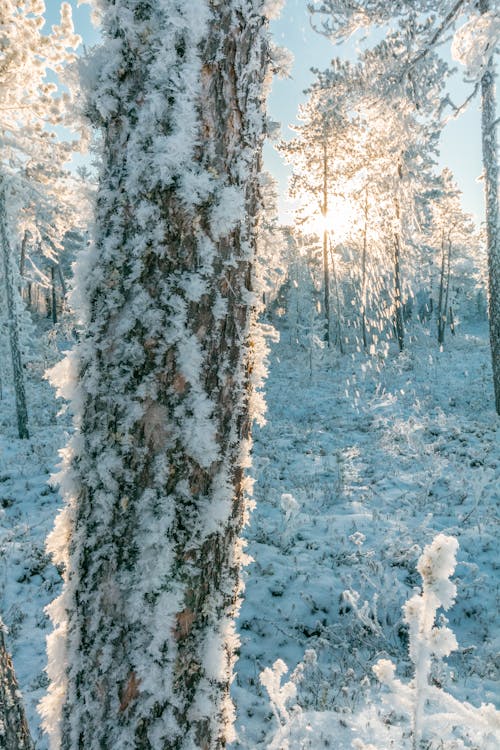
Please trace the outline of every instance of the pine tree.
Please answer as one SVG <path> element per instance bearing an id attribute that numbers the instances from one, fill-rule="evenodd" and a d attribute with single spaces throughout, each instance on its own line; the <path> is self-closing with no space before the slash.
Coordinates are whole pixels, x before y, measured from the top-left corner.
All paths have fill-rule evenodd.
<path id="1" fill-rule="evenodd" d="M 419 14 L 425 14 L 425 20 L 419 24 L 415 38 L 417 48 L 413 56 L 399 71 L 399 81 L 413 88 L 417 84 L 421 93 L 425 92 L 427 81 L 425 62 L 449 33 L 455 31 L 454 46 L 457 58 L 464 61 L 468 69 L 468 79 L 477 82 L 466 103 L 480 90 L 481 94 L 481 122 L 486 210 L 489 281 L 489 324 L 496 412 L 500 415 L 500 250 L 498 220 L 498 161 L 496 129 L 498 125 L 496 114 L 494 57 L 498 47 L 498 14 L 500 10 L 500 0 L 396 0 L 392 2 L 377 0 L 367 3 L 350 0 L 318 0 L 309 6 L 319 30 L 337 40 L 345 39 L 359 28 L 384 25 L 396 19 L 403 23 L 411 22 Z M 464 27 L 456 31 L 458 20 L 468 19 Z M 457 115 L 464 107 L 452 107 Z M 443 105 L 450 102 L 449 96 L 443 98 Z"/>
<path id="2" fill-rule="evenodd" d="M 49 543 L 51 550 L 66 567 L 63 595 L 50 606 L 56 628 L 49 642 L 50 691 L 41 708 L 53 748 L 99 750 L 116 747 L 149 749 L 222 748 L 233 736 L 233 709 L 229 694 L 237 642 L 233 622 L 240 602 L 240 568 L 245 558 L 239 533 L 247 517 L 247 468 L 254 383 L 260 376 L 252 355 L 253 262 L 258 228 L 259 195 L 258 184 L 263 133 L 263 85 L 268 67 L 268 45 L 263 5 L 249 0 L 191 0 L 99 0 L 104 43 L 88 66 L 89 87 L 88 112 L 104 134 L 94 243 L 80 263 L 73 303 L 79 305 L 84 329 L 77 353 L 54 373 L 63 394 L 73 393 L 76 433 L 66 453 L 60 484 L 67 503 Z"/>
<path id="3" fill-rule="evenodd" d="M 19 285 L 16 280 L 18 264 L 13 256 L 17 243 L 17 234 L 23 236 L 26 229 L 21 218 L 22 209 L 45 192 L 47 171 L 62 163 L 69 152 L 67 144 L 57 143 L 54 135 L 43 125 L 61 123 L 66 97 L 57 97 L 57 84 L 47 81 L 48 71 L 59 72 L 63 64 L 73 58 L 71 50 L 79 44 L 79 38 L 73 34 L 71 7 L 66 2 L 61 5 L 61 23 L 53 28 L 50 34 L 42 34 L 45 6 L 42 0 L 6 0 L 1 4 L 0 47 L 0 237 L 2 260 L 0 267 L 5 305 L 5 315 L 8 328 L 19 437 L 23 439 L 29 438 L 26 398 L 20 340 L 22 308 L 19 297 Z"/>

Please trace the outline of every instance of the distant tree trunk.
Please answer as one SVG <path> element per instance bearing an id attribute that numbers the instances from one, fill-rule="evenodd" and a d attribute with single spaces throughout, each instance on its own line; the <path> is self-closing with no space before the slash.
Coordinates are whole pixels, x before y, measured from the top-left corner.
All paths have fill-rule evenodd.
<path id="1" fill-rule="evenodd" d="M 102 0 L 104 43 L 100 76 L 93 93 L 98 107 L 107 102 L 103 121 L 103 163 L 97 200 L 96 239 L 85 265 L 85 329 L 77 353 L 76 404 L 81 404 L 63 486 L 68 506 L 57 524 L 70 548 L 59 552 L 67 561 L 62 602 L 53 612 L 57 627 L 48 649 L 66 649 L 67 670 L 49 659 L 50 695 L 41 708 L 52 734 L 52 743 L 63 750 L 133 748 L 144 750 L 219 750 L 233 739 L 233 709 L 229 694 L 237 643 L 233 622 L 239 606 L 241 565 L 244 560 L 240 532 L 247 515 L 245 495 L 252 405 L 253 359 L 252 307 L 257 299 L 251 287 L 260 199 L 258 189 L 264 119 L 262 85 L 269 57 L 264 18 L 253 0 L 144 2 L 137 0 Z"/>
<path id="2" fill-rule="evenodd" d="M 393 268 L 394 282 L 394 298 L 393 302 L 394 310 L 394 327 L 400 353 L 404 348 L 404 326 L 402 296 L 401 271 L 401 233 L 400 229 L 401 221 L 401 212 L 399 198 L 397 197 L 395 202 L 396 218 L 398 227 L 394 234 Z"/>
<path id="3" fill-rule="evenodd" d="M 24 233 L 23 238 L 21 243 L 20 262 L 19 266 L 20 276 L 23 277 L 24 275 L 26 255 L 26 250 L 29 236 L 29 232 L 26 230 Z"/>
<path id="4" fill-rule="evenodd" d="M 443 336 L 443 340 L 442 343 L 444 343 L 444 334 L 446 322 L 448 321 L 448 307 L 450 287 L 451 277 L 451 266 L 452 244 L 449 234 L 448 239 L 447 266 L 446 275 L 446 288 L 444 306 Z"/>
<path id="5" fill-rule="evenodd" d="M 14 283 L 11 248 L 7 232 L 7 219 L 5 189 L 0 177 L 0 238 L 2 247 L 3 269 L 5 292 L 7 307 L 7 321 L 8 325 L 16 405 L 18 433 L 20 439 L 29 439 L 28 420 L 24 379 L 19 339 L 19 328 L 15 300 L 15 295 L 17 288 Z"/>
<path id="6" fill-rule="evenodd" d="M 444 290 L 445 284 L 445 239 L 444 230 L 442 231 L 441 248 L 441 264 L 439 289 L 438 304 L 437 317 L 438 339 L 438 344 L 441 345 L 444 343 L 444 331 L 446 322 L 447 312 L 446 303 L 443 307 Z"/>
<path id="7" fill-rule="evenodd" d="M 0 747 L 4 750 L 32 750 L 33 746 L 26 719 L 24 709 L 11 658 L 7 651 L 2 624 L 0 620 Z"/>
<path id="8" fill-rule="evenodd" d="M 332 267 L 332 272 L 334 283 L 336 307 L 337 326 L 337 334 L 336 336 L 340 353 L 344 355 L 344 346 L 342 338 L 343 337 L 342 326 L 341 308 L 339 284 L 338 283 L 338 276 L 336 270 L 336 264 L 331 239 L 330 240 L 330 251 Z"/>
<path id="9" fill-rule="evenodd" d="M 365 192 L 364 218 L 363 239 L 362 262 L 361 299 L 361 314 L 362 334 L 363 346 L 365 350 L 368 348 L 367 325 L 366 317 L 367 297 L 367 243 L 368 221 L 369 204 L 368 203 L 368 185 L 365 185 Z"/>
<path id="10" fill-rule="evenodd" d="M 403 179 L 403 166 L 400 160 L 397 169 L 397 176 L 398 180 L 396 189 L 395 204 L 396 229 L 394 235 L 393 269 L 394 281 L 394 325 L 395 333 L 398 343 L 399 351 L 402 352 L 404 348 L 404 335 L 405 337 L 403 310 L 403 301 L 401 277 L 401 241 L 402 231 L 400 193 L 401 195 L 401 186 Z"/>
<path id="11" fill-rule="evenodd" d="M 52 321 L 53 325 L 57 325 L 57 299 L 55 281 L 55 266 L 51 265 L 50 271 L 51 283 L 51 305 Z"/>
<path id="12" fill-rule="evenodd" d="M 67 287 L 63 272 L 60 263 L 58 263 L 57 268 L 57 272 L 61 287 L 63 297 L 66 298 L 67 292 Z"/>
<path id="13" fill-rule="evenodd" d="M 482 104 L 482 143 L 485 184 L 487 241 L 489 277 L 489 316 L 490 338 L 496 411 L 500 416 L 500 247 L 498 227 L 498 165 L 496 128 L 498 124 L 496 117 L 495 73 L 493 53 L 481 80 Z M 479 7 L 482 14 L 487 13 L 490 9 L 490 0 L 480 0 Z"/>
<path id="14" fill-rule="evenodd" d="M 325 325 L 325 341 L 329 348 L 331 345 L 331 324 L 330 301 L 330 289 L 329 266 L 328 255 L 329 233 L 326 225 L 328 210 L 328 164 L 327 141 L 325 136 L 323 143 L 323 184 L 322 207 L 322 214 L 325 224 L 323 231 L 323 265 L 324 287 L 324 303 Z"/>

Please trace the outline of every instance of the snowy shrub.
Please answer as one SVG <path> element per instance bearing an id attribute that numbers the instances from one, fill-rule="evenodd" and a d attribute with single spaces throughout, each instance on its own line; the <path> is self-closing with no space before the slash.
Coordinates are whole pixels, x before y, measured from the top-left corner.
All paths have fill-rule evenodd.
<path id="1" fill-rule="evenodd" d="M 455 603 L 456 585 L 449 580 L 455 569 L 458 543 L 455 538 L 440 533 L 420 556 L 417 567 L 423 581 L 422 591 L 410 598 L 403 608 L 404 619 L 409 629 L 409 651 L 414 670 L 414 678 L 408 685 L 396 678 L 396 665 L 388 659 L 380 659 L 372 669 L 379 682 L 388 689 L 383 707 L 371 702 L 355 715 L 341 708 L 338 696 L 333 710 L 306 710 L 298 705 L 289 706 L 291 701 L 298 701 L 304 706 L 303 693 L 310 682 L 318 682 L 320 675 L 314 650 L 308 650 L 288 681 L 282 684 L 282 679 L 288 670 L 281 658 L 260 674 L 261 683 L 266 687 L 277 725 L 266 744 L 267 750 L 290 750 L 333 746 L 338 750 L 425 750 L 496 750 L 500 741 L 500 713 L 490 704 L 482 704 L 479 708 L 458 700 L 430 682 L 432 661 L 448 655 L 457 648 L 457 642 L 443 615 L 435 619 L 439 608 L 447 610 Z"/>
<path id="2" fill-rule="evenodd" d="M 423 580 L 422 592 L 411 597 L 404 606 L 404 619 L 409 628 L 409 654 L 414 667 L 414 678 L 408 686 L 395 677 L 395 666 L 390 660 L 384 659 L 378 661 L 373 670 L 380 683 L 388 687 L 391 693 L 385 698 L 392 711 L 411 717 L 411 750 L 422 748 L 480 748 L 484 750 L 494 750 L 500 740 L 500 713 L 490 704 L 476 708 L 467 703 L 462 703 L 440 688 L 430 684 L 432 659 L 447 656 L 458 647 L 454 633 L 446 626 L 447 620 L 441 615 L 439 625 L 435 625 L 438 608 L 448 609 L 455 603 L 456 587 L 449 579 L 455 570 L 458 541 L 454 538 L 440 533 L 425 549 L 418 562 L 417 568 Z M 367 750 L 368 746 L 358 743 L 357 747 Z"/>
<path id="3" fill-rule="evenodd" d="M 282 659 L 278 659 L 274 663 L 272 668 L 265 668 L 260 675 L 260 682 L 267 690 L 274 715 L 278 724 L 278 729 L 268 745 L 268 750 L 284 750 L 289 747 L 288 740 L 290 736 L 293 722 L 294 715 L 298 715 L 300 710 L 296 705 L 290 713 L 287 707 L 287 703 L 296 697 L 296 687 L 293 681 L 291 680 L 281 685 L 282 677 L 288 672 L 288 668 Z"/>
<path id="4" fill-rule="evenodd" d="M 286 493 L 281 494 L 281 508 L 284 514 L 285 525 L 281 537 L 282 546 L 285 550 L 289 545 L 293 534 L 297 527 L 297 518 L 300 508 L 299 504 L 292 494 Z"/>

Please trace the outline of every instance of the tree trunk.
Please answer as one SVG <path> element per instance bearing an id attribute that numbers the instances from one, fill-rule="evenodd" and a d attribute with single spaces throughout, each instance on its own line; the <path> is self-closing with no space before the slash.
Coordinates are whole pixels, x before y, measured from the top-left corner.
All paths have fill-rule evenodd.
<path id="1" fill-rule="evenodd" d="M 11 658 L 7 651 L 2 623 L 0 619 L 0 747 L 4 750 L 32 750 L 33 746 L 28 728 L 21 696 L 17 682 Z"/>
<path id="2" fill-rule="evenodd" d="M 343 341 L 341 310 L 340 295 L 338 280 L 334 255 L 331 239 L 330 240 L 330 251 L 332 267 L 332 272 L 334 283 L 336 307 L 337 325 L 337 339 L 340 353 L 343 355 L 345 353 Z"/>
<path id="3" fill-rule="evenodd" d="M 442 343 L 444 344 L 446 322 L 448 321 L 448 308 L 450 287 L 451 275 L 451 263 L 452 245 L 451 240 L 449 235 L 448 240 L 447 265 L 446 278 L 446 284 L 445 299 L 443 309 L 443 313 L 444 317 L 443 322 L 443 326 Z"/>
<path id="4" fill-rule="evenodd" d="M 14 281 L 12 266 L 11 248 L 7 232 L 7 219 L 5 189 L 0 177 L 0 235 L 2 250 L 4 283 L 7 308 L 7 323 L 8 323 L 14 387 L 15 392 L 18 433 L 20 439 L 29 439 L 28 420 L 24 379 L 19 340 L 19 328 L 15 300 L 16 287 Z"/>
<path id="5" fill-rule="evenodd" d="M 19 266 L 20 276 L 23 278 L 24 274 L 26 255 L 26 249 L 28 241 L 29 235 L 28 231 L 26 230 L 23 237 L 21 244 L 20 261 Z"/>
<path id="6" fill-rule="evenodd" d="M 397 227 L 394 236 L 394 324 L 395 332 L 398 343 L 399 351 L 402 352 L 404 348 L 404 326 L 402 296 L 401 271 L 401 214 L 400 197 L 396 193 L 395 204 L 395 214 Z M 396 189 L 398 194 L 403 178 L 403 168 L 401 162 L 398 165 L 398 185 Z"/>
<path id="7" fill-rule="evenodd" d="M 444 230 L 442 231 L 441 250 L 441 264 L 438 303 L 437 319 L 438 333 L 438 344 L 441 345 L 444 343 L 444 332 L 446 321 L 447 310 L 446 303 L 443 308 L 443 304 L 445 281 L 445 251 Z"/>
<path id="8" fill-rule="evenodd" d="M 500 415 L 500 248 L 498 228 L 498 165 L 497 156 L 495 74 L 493 54 L 481 79 L 482 107 L 482 143 L 485 184 L 487 240 L 489 277 L 489 324 L 496 412 Z M 490 0 L 480 0 L 480 10 L 482 14 L 487 13 L 490 9 Z"/>
<path id="9" fill-rule="evenodd" d="M 233 738 L 233 709 L 229 694 L 237 643 L 233 628 L 241 591 L 240 568 L 244 560 L 240 532 L 246 516 L 247 467 L 254 382 L 252 307 L 261 297 L 252 290 L 263 122 L 262 83 L 268 60 L 265 20 L 249 0 L 144 3 L 137 0 L 107 0 L 103 5 L 104 56 L 110 50 L 94 93 L 97 113 L 105 99 L 103 162 L 97 201 L 96 239 L 85 265 L 85 331 L 77 352 L 76 429 L 62 484 L 68 507 L 59 519 L 51 548 L 67 561 L 63 598 L 52 610 L 57 627 L 49 645 L 50 694 L 41 707 L 53 746 L 68 750 L 109 750 L 120 747 L 144 750 L 219 749 Z M 61 639 L 66 653 L 66 671 L 50 654 L 60 652 Z M 69 539 L 69 549 L 61 550 L 58 533 Z"/>
<path id="10" fill-rule="evenodd" d="M 57 325 L 57 299 L 55 283 L 55 269 L 54 265 L 51 265 L 50 273 L 51 281 L 51 305 L 52 321 L 53 325 Z"/>
<path id="11" fill-rule="evenodd" d="M 367 325 L 366 317 L 367 297 L 367 243 L 368 221 L 368 212 L 369 208 L 368 199 L 368 184 L 365 188 L 364 225 L 363 232 L 362 271 L 361 292 L 361 314 L 362 334 L 363 346 L 365 350 L 368 348 Z"/>
<path id="12" fill-rule="evenodd" d="M 400 353 L 404 350 L 404 328 L 403 311 L 402 298 L 401 275 L 400 267 L 401 259 L 401 244 L 400 233 L 396 231 L 394 238 L 394 286 L 395 330 Z"/>
<path id="13" fill-rule="evenodd" d="M 322 214 L 325 225 L 323 231 L 323 264 L 324 286 L 324 303 L 325 325 L 325 341 L 329 348 L 331 345 L 331 324 L 330 301 L 330 287 L 329 270 L 328 253 L 329 233 L 326 225 L 328 210 L 328 165 L 327 142 L 325 137 L 323 141 L 323 189 Z"/>

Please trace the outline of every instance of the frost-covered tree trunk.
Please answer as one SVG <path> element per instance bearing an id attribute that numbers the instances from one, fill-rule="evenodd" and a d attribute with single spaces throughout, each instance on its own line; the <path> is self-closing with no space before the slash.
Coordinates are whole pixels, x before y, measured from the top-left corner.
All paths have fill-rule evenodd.
<path id="1" fill-rule="evenodd" d="M 32 750 L 33 747 L 25 715 L 24 709 L 11 658 L 7 652 L 2 623 L 0 619 L 0 747 L 4 750 Z"/>
<path id="2" fill-rule="evenodd" d="M 103 131 L 103 162 L 98 195 L 95 243 L 81 262 L 76 296 L 81 299 L 85 333 L 75 356 L 54 372 L 63 393 L 73 393 L 77 432 L 67 453 L 60 481 L 67 505 L 48 544 L 58 559 L 66 562 L 64 591 L 50 612 L 57 627 L 49 643 L 50 693 L 40 706 L 53 747 L 68 750 L 222 748 L 233 736 L 233 709 L 229 694 L 235 650 L 234 618 L 239 606 L 240 568 L 244 560 L 240 531 L 245 519 L 252 388 L 255 372 L 251 354 L 252 287 L 263 120 L 263 83 L 268 61 L 266 27 L 260 4 L 250 0 L 190 0 L 99 0 L 105 42 L 99 56 L 90 106 Z M 76 374 L 76 383 L 67 378 L 68 368 Z"/>
<path id="3" fill-rule="evenodd" d="M 328 164 L 327 139 L 325 134 L 323 142 L 323 152 L 322 167 L 323 173 L 322 206 L 321 210 L 325 225 L 323 229 L 323 258 L 324 304 L 325 328 L 325 340 L 329 348 L 331 345 L 331 325 L 330 302 L 330 279 L 328 255 L 329 233 L 327 225 L 328 209 Z"/>
<path id="4" fill-rule="evenodd" d="M 486 217 L 489 277 L 489 321 L 496 411 L 500 416 L 500 248 L 498 226 L 498 159 L 496 129 L 497 125 L 496 115 L 495 76 L 493 54 L 481 79 L 482 109 L 482 143 L 485 183 L 486 205 Z M 480 0 L 480 10 L 482 14 L 487 13 L 490 9 L 490 0 Z"/>
<path id="5" fill-rule="evenodd" d="M 444 230 L 442 230 L 441 243 L 441 260 L 440 277 L 438 301 L 437 327 L 438 329 L 438 344 L 444 344 L 444 335 L 447 313 L 446 302 L 443 308 L 443 304 L 445 285 L 445 265 L 446 261 L 445 246 L 445 241 Z"/>
<path id="6" fill-rule="evenodd" d="M 401 211 L 399 197 L 396 197 L 395 203 L 396 226 L 393 240 L 394 244 L 393 251 L 394 296 L 394 329 L 398 343 L 399 351 L 402 352 L 404 348 L 404 329 L 401 276 Z"/>
<path id="7" fill-rule="evenodd" d="M 51 306 L 50 304 L 52 321 L 53 325 L 57 325 L 57 298 L 55 282 L 55 267 L 52 263 L 50 270 L 51 288 L 50 286 L 51 302 Z"/>
<path id="8" fill-rule="evenodd" d="M 16 291 L 13 274 L 11 246 L 8 235 L 6 202 L 5 189 L 2 178 L 0 176 L 0 236 L 2 259 L 2 266 L 10 347 L 17 416 L 18 434 L 20 439 L 28 439 L 29 435 L 26 396 L 19 338 L 19 328 L 15 297 Z"/>
<path id="9" fill-rule="evenodd" d="M 363 348 L 367 351 L 368 347 L 367 318 L 367 250 L 368 226 L 369 207 L 368 198 L 368 183 L 365 187 L 364 215 L 363 240 L 361 270 L 362 277 L 361 280 L 361 317 Z"/>

